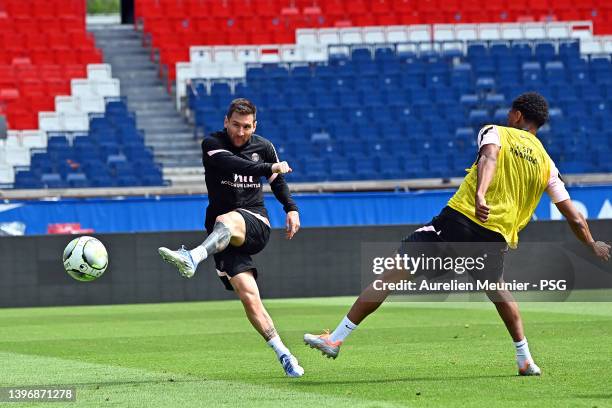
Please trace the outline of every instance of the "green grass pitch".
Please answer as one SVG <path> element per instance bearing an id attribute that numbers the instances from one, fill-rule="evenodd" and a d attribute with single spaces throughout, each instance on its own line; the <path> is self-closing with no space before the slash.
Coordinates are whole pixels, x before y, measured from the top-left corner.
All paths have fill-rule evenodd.
<path id="1" fill-rule="evenodd" d="M 7 309 L 0 310 L 0 386 L 54 385 L 74 385 L 77 390 L 77 403 L 53 403 L 52 407 L 261 407 L 293 406 L 298 407 L 482 407 L 612 407 L 612 303 L 526 303 L 521 306 L 532 353 L 543 370 L 543 377 L 516 377 L 513 346 L 492 305 L 488 303 L 387 303 L 356 330 L 343 347 L 338 360 L 330 360 L 301 343 L 303 332 L 335 327 L 354 298 L 320 298 L 265 301 L 285 342 L 299 359 L 307 373 L 300 379 L 286 378 L 273 353 L 249 325 L 238 301 L 83 307 Z M 9 406 L 42 406 L 22 403 Z"/>

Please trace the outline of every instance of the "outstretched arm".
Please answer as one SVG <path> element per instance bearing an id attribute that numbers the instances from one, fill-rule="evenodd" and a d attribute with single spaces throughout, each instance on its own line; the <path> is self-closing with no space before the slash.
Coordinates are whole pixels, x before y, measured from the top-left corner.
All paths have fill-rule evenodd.
<path id="1" fill-rule="evenodd" d="M 486 144 L 480 148 L 477 166 L 477 183 L 475 195 L 475 215 L 481 222 L 486 222 L 488 218 L 490 209 L 487 205 L 485 198 L 486 193 L 494 176 L 496 168 L 500 147 L 495 144 Z"/>
<path id="2" fill-rule="evenodd" d="M 202 142 L 203 164 L 208 165 L 242 175 L 271 177 L 275 173 L 283 174 L 292 171 L 286 162 L 274 163 L 269 162 L 261 163 L 241 158 L 228 150 L 223 148 L 217 141 L 212 138 L 207 138 Z"/>
<path id="3" fill-rule="evenodd" d="M 597 257 L 603 260 L 609 260 L 610 256 L 610 245 L 604 242 L 594 240 L 590 232 L 588 224 L 584 216 L 577 209 L 570 198 L 563 201 L 555 203 L 556 206 L 564 217 L 577 238 L 591 248 Z"/>
<path id="4" fill-rule="evenodd" d="M 300 227 L 300 220 L 297 206 L 291 195 L 289 188 L 284 178 L 281 174 L 273 174 L 268 180 L 270 184 L 272 191 L 276 198 L 283 206 L 283 208 L 287 215 L 286 218 L 286 238 L 291 240 Z M 267 152 L 268 158 L 266 159 L 278 164 L 279 160 L 276 151 L 271 143 Z"/>

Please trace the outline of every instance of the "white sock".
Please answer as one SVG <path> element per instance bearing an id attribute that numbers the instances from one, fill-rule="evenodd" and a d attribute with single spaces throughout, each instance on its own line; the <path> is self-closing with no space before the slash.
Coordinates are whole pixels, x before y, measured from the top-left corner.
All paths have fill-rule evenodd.
<path id="1" fill-rule="evenodd" d="M 191 255 L 191 256 L 196 265 L 197 265 L 201 262 L 206 259 L 208 255 L 206 250 L 203 246 L 199 246 L 189 251 Z"/>
<path id="2" fill-rule="evenodd" d="M 278 335 L 275 336 L 266 343 L 276 352 L 278 358 L 285 354 L 287 355 L 291 355 L 291 354 L 288 348 L 284 345 L 282 341 Z"/>
<path id="3" fill-rule="evenodd" d="M 516 360 L 519 367 L 523 367 L 526 361 L 533 364 L 533 360 L 529 350 L 527 339 L 523 338 L 524 339 L 518 342 L 514 342 L 516 349 Z"/>
<path id="4" fill-rule="evenodd" d="M 349 320 L 347 316 L 345 316 L 336 329 L 331 333 L 330 337 L 330 341 L 334 342 L 338 341 L 343 342 L 348 335 L 359 326 L 355 324 Z"/>

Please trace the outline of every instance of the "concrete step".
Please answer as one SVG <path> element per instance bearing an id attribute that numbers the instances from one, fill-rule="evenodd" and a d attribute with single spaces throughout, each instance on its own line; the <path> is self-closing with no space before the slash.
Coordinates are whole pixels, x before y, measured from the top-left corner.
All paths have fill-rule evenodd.
<path id="1" fill-rule="evenodd" d="M 188 126 L 182 126 L 180 127 L 175 125 L 171 125 L 167 126 L 160 124 L 152 126 L 148 126 L 147 124 L 139 124 L 139 128 L 144 130 L 146 134 L 150 133 L 155 132 L 154 134 L 159 135 L 163 135 L 170 136 L 176 134 L 186 133 L 192 131 Z"/>
<path id="2" fill-rule="evenodd" d="M 152 95 L 150 94 L 142 94 L 136 93 L 130 94 L 122 93 L 122 96 L 128 96 L 128 103 L 135 102 L 145 102 L 168 103 L 172 103 L 173 101 L 167 93 L 165 95 L 161 94 Z"/>
<path id="3" fill-rule="evenodd" d="M 138 57 L 144 60 L 150 60 L 150 53 L 144 49 L 140 46 L 136 47 L 122 47 L 121 45 L 117 46 L 122 48 L 116 48 L 107 46 L 103 47 L 97 46 L 103 50 L 106 59 L 110 61 L 119 61 L 124 58 L 129 57 Z"/>
<path id="4" fill-rule="evenodd" d="M 155 160 L 168 168 L 192 167 L 201 168 L 201 153 L 200 140 L 194 139 L 193 130 L 176 110 L 174 98 L 168 94 L 166 86 L 158 75 L 159 69 L 158 65 L 150 59 L 150 50 L 142 47 L 142 35 L 130 26 L 113 26 L 109 28 L 98 28 L 91 30 L 95 37 L 97 46 L 103 50 L 107 62 L 111 64 L 114 77 L 121 81 L 121 95 L 127 97 L 128 109 L 136 113 L 138 128 L 145 130 L 145 143 L 154 150 Z"/>
<path id="5" fill-rule="evenodd" d="M 130 81 L 126 81 L 125 88 L 125 94 L 140 94 L 144 92 L 154 95 L 155 94 L 164 94 L 169 95 L 164 86 L 158 83 L 157 85 L 153 84 L 141 85 L 130 85 Z"/>
<path id="6" fill-rule="evenodd" d="M 157 68 L 151 65 L 149 69 L 142 69 L 136 70 L 132 68 L 130 69 L 121 69 L 117 71 L 116 75 L 119 79 L 124 78 L 127 80 L 148 79 L 155 78 L 161 81 L 160 77 L 159 77 Z"/>
<path id="7" fill-rule="evenodd" d="M 166 168 L 181 167 L 188 166 L 192 166 L 194 167 L 202 164 L 201 158 L 197 159 L 182 159 L 174 159 L 160 160 L 156 159 L 156 162 L 160 163 Z"/>
<path id="8" fill-rule="evenodd" d="M 162 81 L 156 76 L 149 76 L 151 77 L 131 78 L 124 78 L 123 80 L 120 76 L 119 78 L 121 82 L 121 87 L 127 91 L 131 91 L 131 88 L 137 88 L 133 91 L 138 91 L 138 88 L 143 88 L 153 89 L 163 87 Z"/>
<path id="9" fill-rule="evenodd" d="M 190 148 L 197 149 L 201 152 L 200 142 L 195 140 L 192 138 L 185 138 L 177 137 L 172 135 L 168 135 L 165 137 L 161 137 L 155 138 L 145 137 L 145 143 L 148 145 L 155 145 L 155 146 L 164 144 L 173 143 L 178 143 L 182 145 L 189 146 Z"/>
<path id="10" fill-rule="evenodd" d="M 160 128 L 167 128 L 171 126 L 180 127 L 184 127 L 185 123 L 181 117 L 177 115 L 171 116 L 169 112 L 167 112 L 167 116 L 158 117 L 160 116 L 137 115 L 137 119 L 139 126 L 143 126 L 154 127 L 160 126 Z"/>
<path id="11" fill-rule="evenodd" d="M 180 116 L 174 108 L 174 104 L 170 102 L 153 102 L 145 105 L 142 101 L 134 104 L 133 109 L 138 111 L 145 115 L 163 115 L 163 116 L 172 114 L 174 116 Z"/>
<path id="12" fill-rule="evenodd" d="M 159 153 L 162 154 L 177 151 L 185 153 L 187 155 L 201 155 L 201 149 L 196 145 L 190 141 L 185 142 L 173 141 L 164 141 L 166 142 L 151 143 L 147 141 L 147 146 L 152 148 L 155 154 Z"/>
<path id="13" fill-rule="evenodd" d="M 204 176 L 204 169 L 202 165 L 195 167 L 175 167 L 168 169 L 163 169 L 163 173 L 164 177 L 170 177 L 193 176 Z"/>

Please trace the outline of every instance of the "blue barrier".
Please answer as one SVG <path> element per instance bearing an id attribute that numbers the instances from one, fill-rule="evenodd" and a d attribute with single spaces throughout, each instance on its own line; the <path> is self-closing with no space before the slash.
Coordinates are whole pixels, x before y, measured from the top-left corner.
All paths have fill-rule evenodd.
<path id="1" fill-rule="evenodd" d="M 0 223 L 19 222 L 25 225 L 27 235 L 46 234 L 48 224 L 78 222 L 84 228 L 92 228 L 97 232 L 136 232 L 159 231 L 196 230 L 203 229 L 207 196 L 196 196 L 124 198 L 66 199 L 55 201 L 13 201 L 0 204 Z M 422 223 L 431 219 L 446 203 L 454 191 L 445 191 L 311 194 L 296 194 L 295 198 L 300 208 L 302 227 L 310 227 L 365 225 L 381 225 Z M 591 219 L 612 218 L 612 186 L 569 188 L 570 194 L 579 208 Z M 535 218 L 540 220 L 561 219 L 560 215 L 545 193 L 535 213 Z M 284 227 L 285 221 L 284 212 L 273 196 L 266 196 L 266 204 L 270 212 L 270 219 L 273 227 Z"/>

